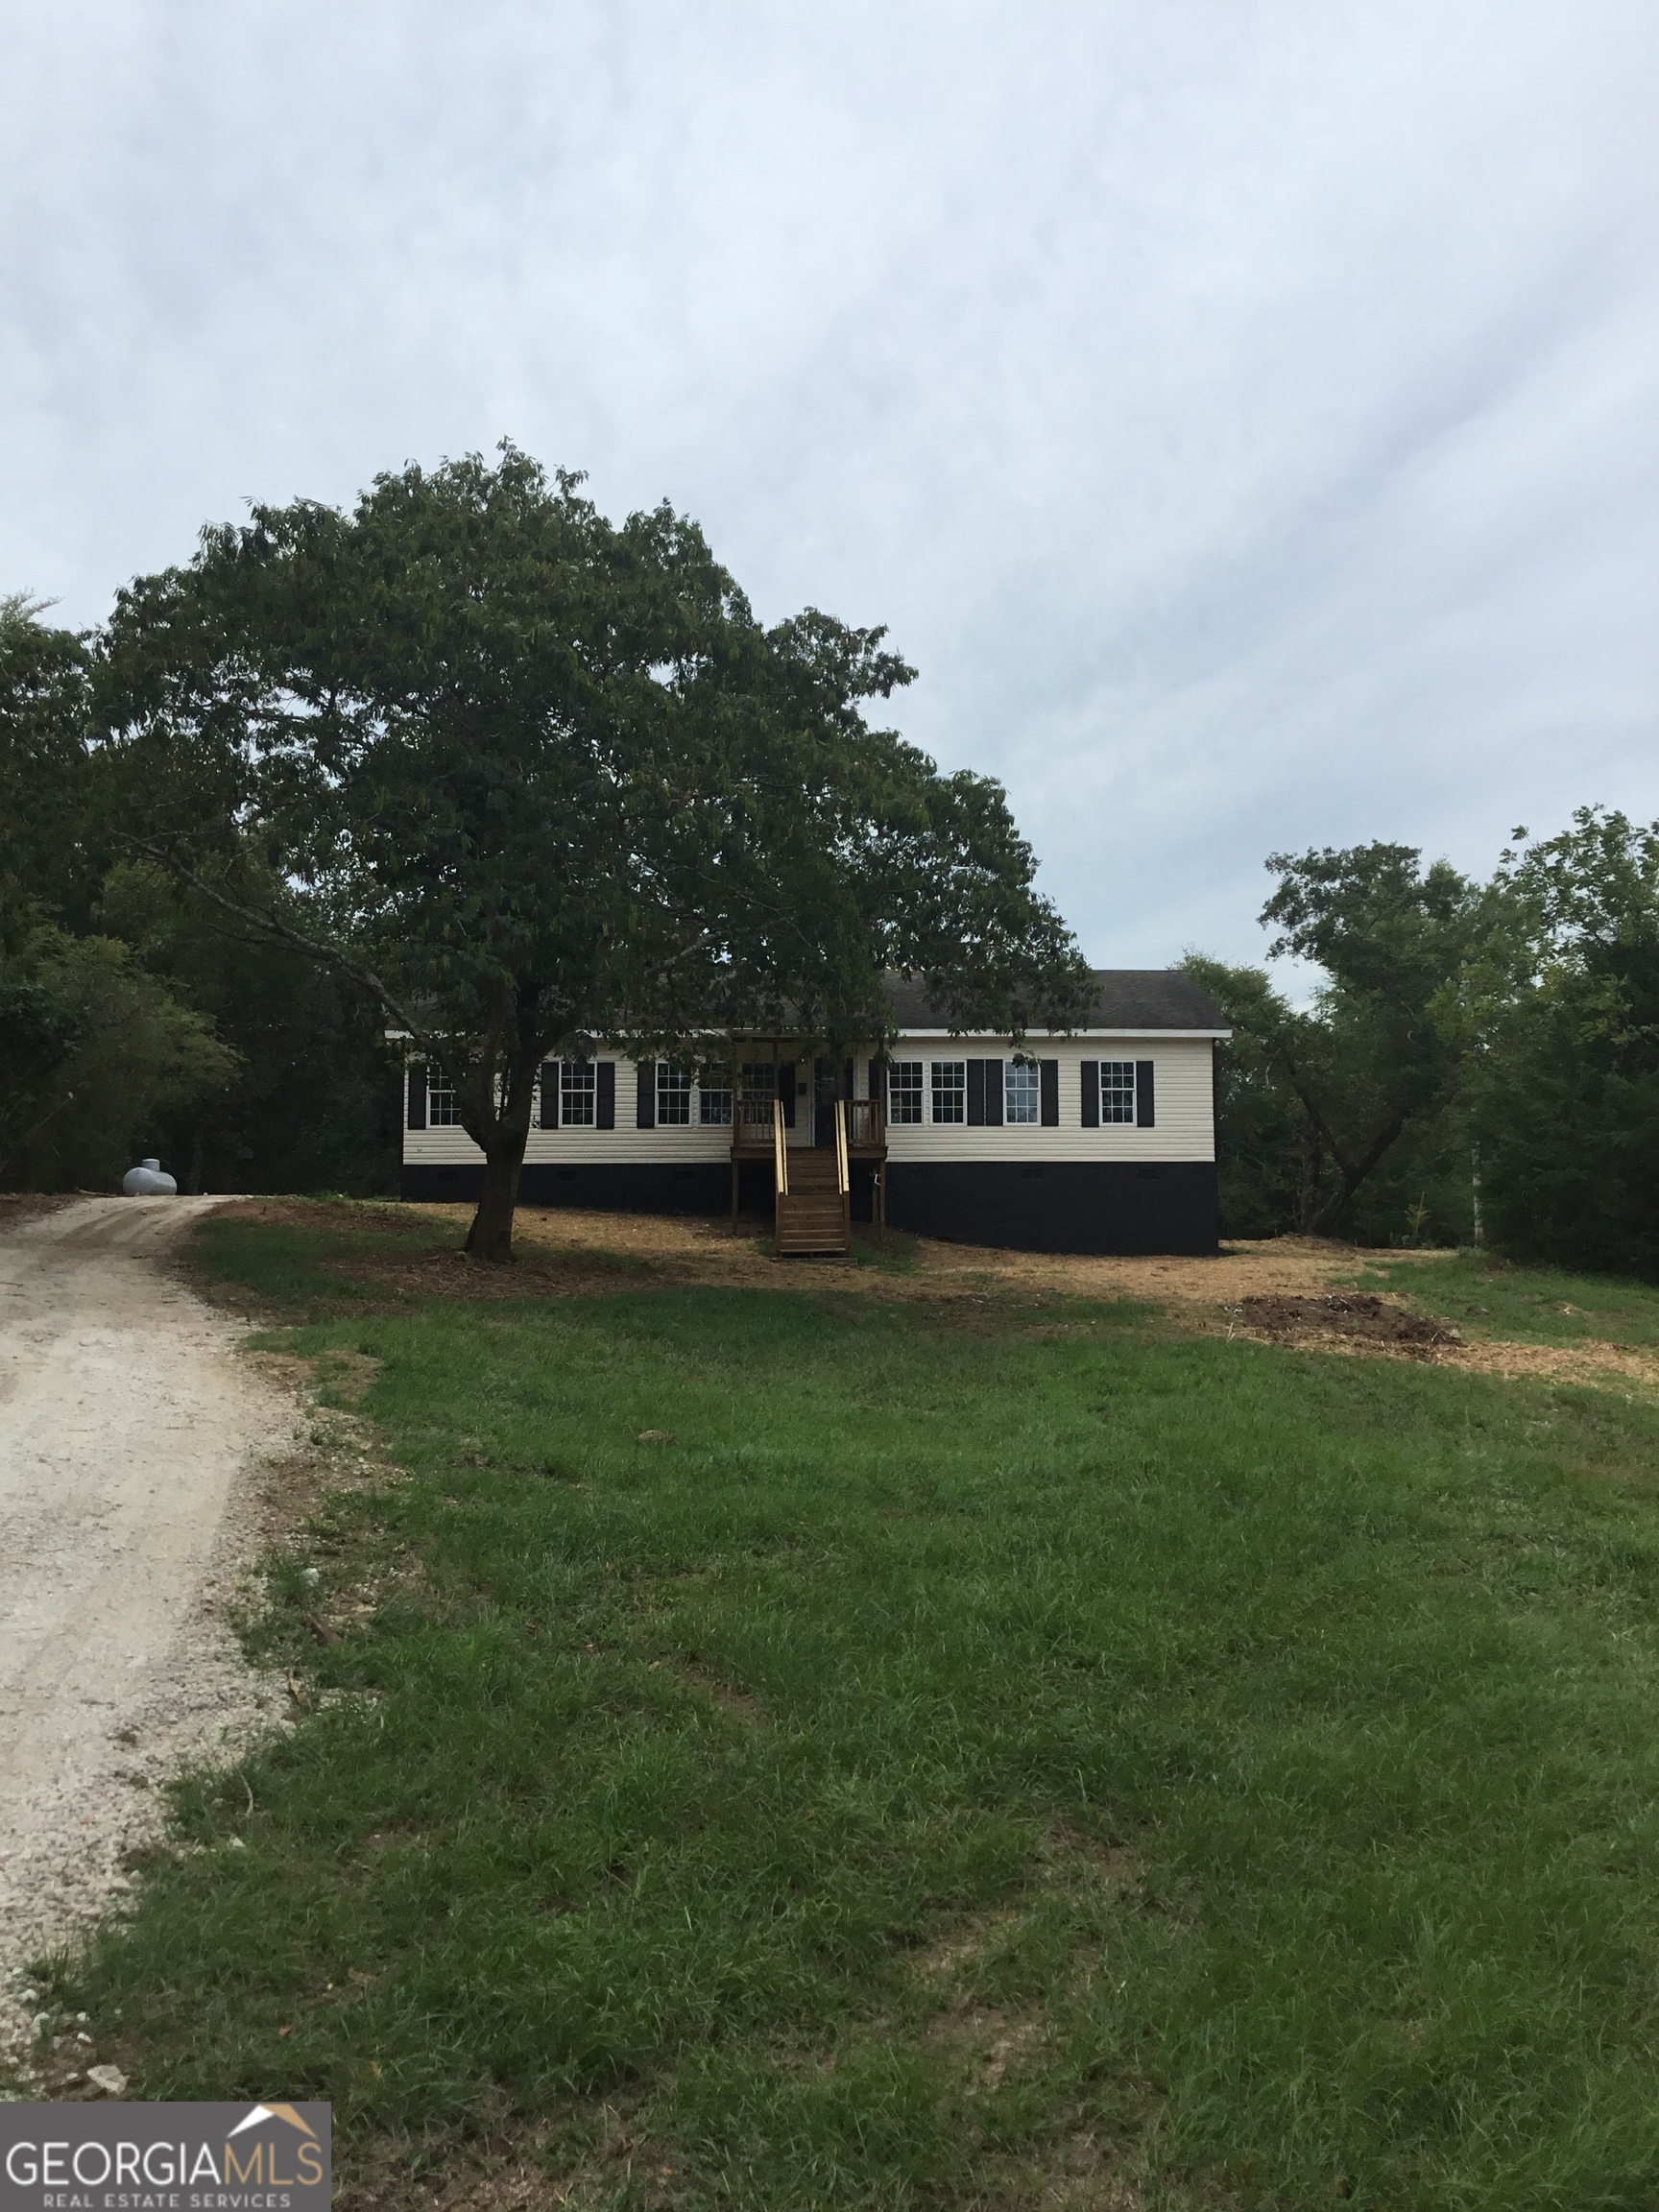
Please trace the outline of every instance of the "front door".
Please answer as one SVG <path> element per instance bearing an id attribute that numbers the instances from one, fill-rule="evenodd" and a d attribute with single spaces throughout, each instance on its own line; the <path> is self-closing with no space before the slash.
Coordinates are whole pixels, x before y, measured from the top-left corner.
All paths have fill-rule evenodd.
<path id="1" fill-rule="evenodd" d="M 813 1142 L 816 1147 L 829 1147 L 834 1144 L 835 1107 L 839 1094 L 838 1083 L 830 1063 L 825 1057 L 815 1061 L 813 1084 Z"/>

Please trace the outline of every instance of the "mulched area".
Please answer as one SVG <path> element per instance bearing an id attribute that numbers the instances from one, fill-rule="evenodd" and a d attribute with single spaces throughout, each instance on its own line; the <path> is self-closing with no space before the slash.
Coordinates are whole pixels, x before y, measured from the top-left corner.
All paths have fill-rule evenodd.
<path id="1" fill-rule="evenodd" d="M 1317 1296 L 1250 1296 L 1241 1301 L 1241 1314 L 1248 1327 L 1278 1342 L 1336 1336 L 1369 1344 L 1426 1350 L 1461 1346 L 1463 1338 L 1454 1323 L 1432 1316 L 1414 1313 L 1371 1293 L 1339 1292 Z"/>

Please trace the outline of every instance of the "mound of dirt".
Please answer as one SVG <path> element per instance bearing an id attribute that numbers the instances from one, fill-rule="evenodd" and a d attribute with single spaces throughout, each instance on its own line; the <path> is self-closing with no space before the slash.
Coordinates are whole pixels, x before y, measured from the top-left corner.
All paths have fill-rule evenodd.
<path id="1" fill-rule="evenodd" d="M 1454 1324 L 1436 1317 L 1414 1314 L 1373 1294 L 1335 1291 L 1322 1296 L 1263 1296 L 1244 1298 L 1240 1306 L 1247 1325 L 1279 1341 L 1312 1335 L 1335 1335 L 1373 1343 L 1423 1348 L 1458 1346 L 1463 1340 Z"/>

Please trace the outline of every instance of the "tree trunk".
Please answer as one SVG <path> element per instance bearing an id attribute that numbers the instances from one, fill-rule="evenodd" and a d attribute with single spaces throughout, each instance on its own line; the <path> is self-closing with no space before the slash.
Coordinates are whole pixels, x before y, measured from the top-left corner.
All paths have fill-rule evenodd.
<path id="1" fill-rule="evenodd" d="M 492 1264 L 506 1265 L 512 1262 L 513 1224 L 528 1131 L 502 1131 L 493 1149 L 487 1152 L 481 1194 L 464 1247 L 469 1255 Z"/>
<path id="2" fill-rule="evenodd" d="M 1339 1184 L 1337 1191 L 1319 1209 L 1308 1232 L 1315 1236 L 1332 1236 L 1341 1215 L 1365 1181 L 1402 1132 L 1407 1117 L 1403 1113 L 1394 1118 L 1376 1137 L 1361 1160 L 1354 1164 L 1338 1156 Z"/>
<path id="3" fill-rule="evenodd" d="M 1298 1161 L 1297 1227 L 1300 1234 L 1309 1235 L 1318 1210 L 1323 1180 L 1324 1148 L 1318 1127 L 1305 1112 L 1298 1134 Z"/>

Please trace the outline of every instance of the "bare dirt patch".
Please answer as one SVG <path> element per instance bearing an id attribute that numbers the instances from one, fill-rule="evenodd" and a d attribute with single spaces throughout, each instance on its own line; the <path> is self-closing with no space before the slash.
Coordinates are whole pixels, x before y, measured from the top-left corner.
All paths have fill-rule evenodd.
<path id="1" fill-rule="evenodd" d="M 919 1268 L 941 1278 L 974 1276 L 984 1282 L 1028 1291 L 1103 1300 L 1125 1299 L 1162 1305 L 1214 1308 L 1258 1297 L 1318 1295 L 1354 1272 L 1361 1257 L 1353 1246 L 1314 1238 L 1286 1238 L 1262 1241 L 1235 1240 L 1214 1257 L 1055 1255 L 976 1249 L 918 1238 L 915 1243 Z M 1432 1258 L 1436 1254 L 1391 1254 L 1391 1258 Z"/>
<path id="2" fill-rule="evenodd" d="M 1623 1382 L 1659 1389 L 1659 1354 L 1595 1340 L 1568 1347 L 1504 1342 L 1464 1344 L 1440 1356 L 1443 1362 L 1469 1370 L 1512 1378 L 1574 1382 L 1604 1388 Z"/>
<path id="3" fill-rule="evenodd" d="M 1008 1908 L 980 1913 L 956 1924 L 916 1953 L 911 1963 L 915 1976 L 928 1984 L 951 1984 L 976 1965 L 1020 1925 L 1023 1914 L 1019 1909 Z"/>
<path id="4" fill-rule="evenodd" d="M 639 2212 L 673 2212 L 685 2199 L 685 2178 L 672 2147 L 651 2139 L 626 2103 L 617 2101 L 586 2113 L 594 2141 L 579 2163 L 560 2165 L 548 2152 L 563 2115 L 555 2114 L 459 2145 L 434 2168 L 428 2147 L 418 2167 L 412 2158 L 412 2145 L 386 2137 L 360 2147 L 336 2171 L 337 2212 L 408 2212 L 412 2205 L 433 2212 L 596 2212 L 624 2203 Z"/>
<path id="5" fill-rule="evenodd" d="M 1371 1293 L 1332 1292 L 1319 1296 L 1252 1296 L 1240 1301 L 1243 1320 L 1250 1330 L 1275 1342 L 1297 1341 L 1332 1336 L 1363 1343 L 1425 1353 L 1462 1344 L 1461 1333 L 1449 1321 L 1413 1312 Z"/>
<path id="6" fill-rule="evenodd" d="M 1361 1256 L 1351 1246 L 1310 1237 L 1234 1243 L 1214 1257 L 1051 1255 L 962 1245 L 892 1232 L 884 1249 L 902 1268 L 774 1259 L 765 1223 L 744 1215 L 735 1236 L 724 1219 L 700 1216 L 624 1214 L 582 1209 L 519 1207 L 516 1224 L 516 1264 L 504 1269 L 481 1264 L 459 1250 L 473 1210 L 466 1204 L 407 1204 L 366 1202 L 361 1211 L 377 1225 L 416 1234 L 439 1222 L 454 1225 L 455 1244 L 446 1251 L 354 1262 L 350 1273 L 396 1290 L 475 1299 L 602 1292 L 627 1286 L 703 1286 L 845 1293 L 923 1301 L 1002 1293 L 1212 1308 L 1252 1297 L 1318 1295 L 1354 1271 Z M 259 1198 L 227 1206 L 227 1215 L 337 1229 L 342 1217 L 337 1203 Z M 861 1249 L 878 1262 L 884 1248 L 870 1239 Z"/>
<path id="7" fill-rule="evenodd" d="M 705 1696 L 733 1719 L 750 1726 L 768 1725 L 771 1719 L 755 1694 L 720 1676 L 693 1657 L 687 1657 L 680 1666 L 681 1676 L 691 1690 Z"/>
<path id="8" fill-rule="evenodd" d="M 58 1211 L 76 1202 L 76 1194 L 53 1194 L 27 1192 L 0 1192 L 0 1232 Z"/>
<path id="9" fill-rule="evenodd" d="M 968 2004 L 937 2015 L 924 2030 L 921 2040 L 924 2047 L 945 2050 L 966 2077 L 969 2093 L 998 2087 L 1024 2055 L 1041 2043 L 1047 2025 L 1040 2015 L 1012 2016 L 999 2007 Z"/>

